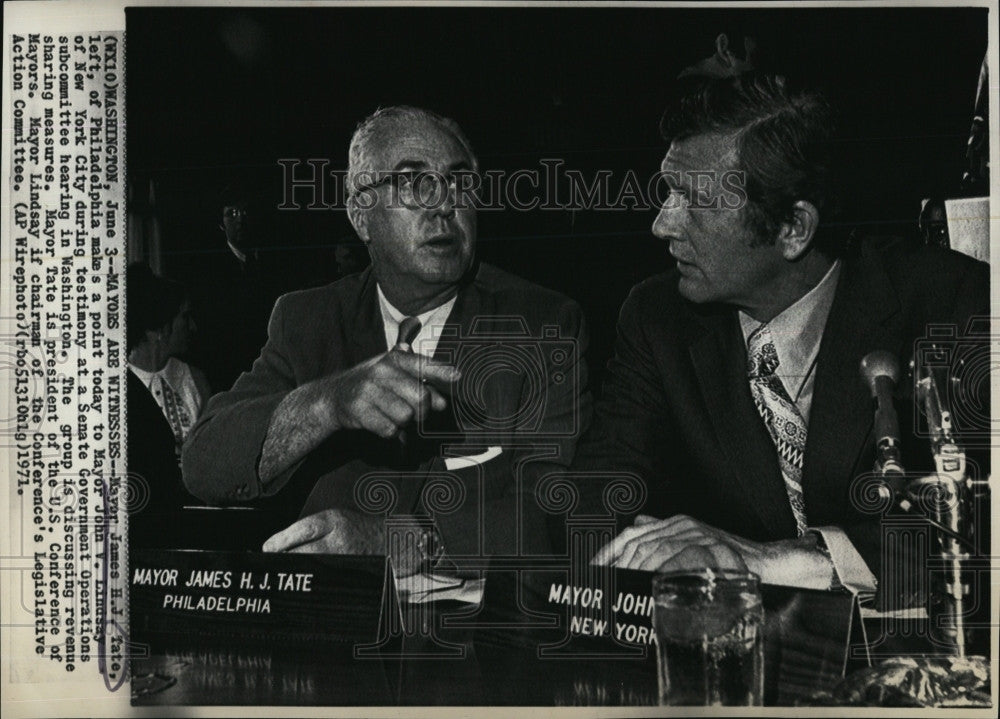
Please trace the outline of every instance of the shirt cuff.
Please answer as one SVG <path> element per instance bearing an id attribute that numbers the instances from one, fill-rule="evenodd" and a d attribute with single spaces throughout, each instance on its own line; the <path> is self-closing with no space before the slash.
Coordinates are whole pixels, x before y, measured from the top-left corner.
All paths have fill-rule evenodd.
<path id="1" fill-rule="evenodd" d="M 809 528 L 821 536 L 826 546 L 837 578 L 844 588 L 853 594 L 863 598 L 874 594 L 877 587 L 877 579 L 842 529 L 830 526 Z"/>

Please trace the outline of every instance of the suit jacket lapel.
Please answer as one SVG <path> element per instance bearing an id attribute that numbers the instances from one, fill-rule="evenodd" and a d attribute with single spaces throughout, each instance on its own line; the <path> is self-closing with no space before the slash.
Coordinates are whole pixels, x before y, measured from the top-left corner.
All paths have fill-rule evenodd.
<path id="1" fill-rule="evenodd" d="M 888 320 L 899 312 L 900 304 L 878 258 L 865 257 L 849 260 L 844 267 L 820 346 L 803 469 L 803 486 L 807 505 L 843 501 L 843 483 L 853 480 L 853 472 L 873 425 L 872 402 L 860 376 L 860 360 L 869 351 L 880 347 L 897 353 L 896 332 L 886 328 Z"/>
<path id="2" fill-rule="evenodd" d="M 481 326 L 485 318 L 496 314 L 494 305 L 475 283 L 474 279 L 460 289 L 454 305 L 447 319 L 444 331 L 451 337 L 464 338 L 470 336 L 474 330 L 482 334 L 489 330 Z M 439 344 L 434 357 L 437 361 L 448 359 L 440 354 L 443 345 Z"/>
<path id="3" fill-rule="evenodd" d="M 352 355 L 347 366 L 352 366 L 387 351 L 383 319 L 378 301 L 376 280 L 371 266 L 363 272 L 361 290 L 356 297 L 356 303 L 348 309 L 350 328 L 349 334 L 352 345 Z"/>
<path id="4" fill-rule="evenodd" d="M 790 508 L 773 443 L 753 403 L 747 378 L 746 350 L 735 311 L 725 311 L 701 315 L 705 330 L 690 344 L 690 354 L 708 413 L 715 428 L 721 451 L 728 459 L 732 471 L 729 477 L 717 477 L 716 481 L 737 492 L 734 501 L 739 502 L 756 518 L 763 528 L 762 535 L 787 536 L 795 531 L 795 521 Z"/>
<path id="5" fill-rule="evenodd" d="M 442 330 L 442 336 L 448 338 L 468 338 L 474 329 L 485 329 L 474 327 L 478 318 L 495 314 L 492 305 L 473 280 L 460 289 L 455 303 Z M 440 442 L 432 440 L 422 441 L 416 437 L 416 429 L 410 432 L 411 440 L 424 445 L 418 452 L 431 454 L 418 469 L 399 486 L 399 506 L 402 510 L 412 512 L 420 511 L 420 495 L 430 473 L 437 471 L 444 471 L 444 461 L 440 456 Z M 434 360 L 454 362 L 455 358 L 446 355 L 445 343 L 439 342 L 434 355 Z M 456 401 L 453 396 L 449 401 Z M 450 406 L 446 412 L 452 411 Z"/>

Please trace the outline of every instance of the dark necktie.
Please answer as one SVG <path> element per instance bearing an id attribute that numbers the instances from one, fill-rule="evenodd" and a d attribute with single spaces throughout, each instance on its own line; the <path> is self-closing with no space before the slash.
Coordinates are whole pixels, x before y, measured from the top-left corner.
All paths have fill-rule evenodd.
<path id="1" fill-rule="evenodd" d="M 405 317 L 399 324 L 397 338 L 395 348 L 405 352 L 412 352 L 412 344 L 422 327 L 421 321 L 414 317 Z"/>
<path id="2" fill-rule="evenodd" d="M 412 344 L 422 327 L 421 321 L 414 317 L 405 317 L 399 324 L 396 343 L 393 349 L 402 352 L 409 353 L 413 353 Z M 405 463 L 407 458 L 408 440 L 407 434 L 405 429 L 401 429 L 398 434 L 401 450 L 401 457 Z"/>

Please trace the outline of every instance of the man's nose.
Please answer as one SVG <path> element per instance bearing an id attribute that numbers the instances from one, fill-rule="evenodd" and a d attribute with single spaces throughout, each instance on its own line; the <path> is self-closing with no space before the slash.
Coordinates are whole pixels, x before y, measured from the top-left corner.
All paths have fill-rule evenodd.
<path id="1" fill-rule="evenodd" d="M 439 188 L 437 195 L 437 202 L 434 203 L 432 210 L 435 215 L 439 215 L 445 217 L 454 217 L 456 206 L 456 198 L 457 192 L 453 186 L 445 185 Z"/>
<path id="2" fill-rule="evenodd" d="M 655 236 L 661 239 L 667 239 L 679 235 L 681 230 L 685 215 L 684 209 L 669 201 L 661 209 L 656 217 L 652 226 L 652 231 Z"/>

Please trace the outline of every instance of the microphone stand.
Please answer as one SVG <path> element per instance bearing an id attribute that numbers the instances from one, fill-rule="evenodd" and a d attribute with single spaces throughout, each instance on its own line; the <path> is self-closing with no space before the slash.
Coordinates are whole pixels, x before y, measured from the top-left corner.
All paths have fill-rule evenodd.
<path id="1" fill-rule="evenodd" d="M 879 491 L 899 509 L 920 518 L 931 530 L 930 582 L 926 602 L 931 641 L 939 650 L 921 657 L 906 656 L 888 660 L 844 680 L 839 690 L 853 692 L 860 696 L 877 696 L 888 689 L 898 691 L 920 706 L 948 706 L 955 697 L 976 698 L 969 706 L 992 706 L 986 688 L 990 671 L 988 656 L 969 656 L 966 611 L 976 606 L 970 599 L 970 554 L 976 552 L 973 501 L 981 491 L 988 491 L 988 482 L 968 480 L 965 450 L 954 439 L 951 412 L 938 389 L 954 390 L 958 382 L 945 367 L 920 366 L 914 395 L 927 419 L 936 473 L 911 481 L 904 472 L 899 450 L 898 418 L 892 404 L 892 392 L 899 375 L 898 361 L 890 352 L 878 351 L 867 354 L 861 363 L 861 373 L 874 399 L 876 452 L 875 472 L 879 480 Z"/>
<path id="2" fill-rule="evenodd" d="M 931 571 L 927 610 L 931 628 L 953 656 L 966 657 L 967 636 L 965 622 L 970 584 L 966 567 L 970 558 L 972 514 L 971 508 L 972 490 L 966 475 L 966 454 L 953 437 L 950 409 L 942 399 L 936 374 L 943 370 L 923 366 L 916 384 L 918 401 L 922 404 L 928 422 L 936 473 L 909 483 L 908 493 L 922 499 L 919 504 L 931 520 L 933 543 L 939 571 Z M 944 381 L 954 383 L 954 378 L 945 376 Z"/>
<path id="3" fill-rule="evenodd" d="M 876 458 L 875 470 L 884 483 L 883 491 L 891 495 L 898 508 L 909 513 L 916 509 L 932 530 L 932 545 L 938 571 L 931 571 L 927 601 L 927 611 L 932 635 L 952 656 L 965 657 L 967 641 L 965 621 L 970 584 L 966 567 L 975 548 L 972 538 L 972 504 L 974 485 L 986 486 L 987 482 L 970 482 L 966 476 L 966 453 L 953 438 L 951 413 L 939 390 L 938 374 L 947 373 L 947 368 L 922 366 L 916 384 L 916 396 L 927 418 L 936 473 L 914 480 L 906 480 L 899 452 L 898 418 L 891 402 L 892 391 L 900 375 L 896 357 L 885 351 L 874 351 L 865 356 L 861 363 L 861 372 L 875 403 Z M 953 386 L 958 380 L 946 374 L 942 379 Z"/>

